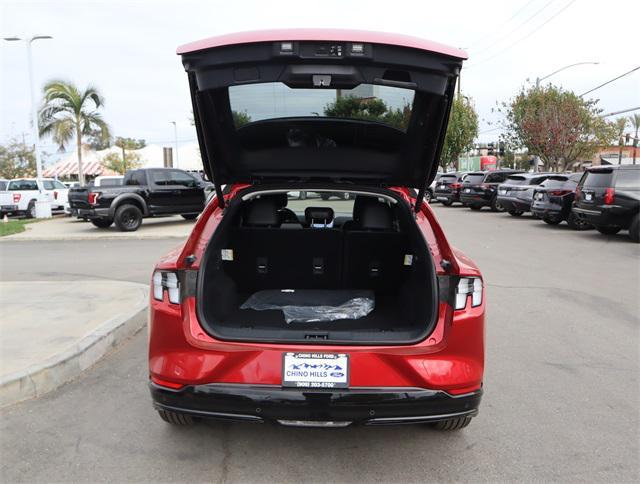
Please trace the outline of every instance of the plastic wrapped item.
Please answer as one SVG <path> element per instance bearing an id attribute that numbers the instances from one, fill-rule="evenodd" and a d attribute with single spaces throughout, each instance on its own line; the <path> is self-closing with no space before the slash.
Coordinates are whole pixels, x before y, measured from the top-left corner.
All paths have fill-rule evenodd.
<path id="1" fill-rule="evenodd" d="M 276 289 L 274 290 L 264 290 L 254 293 L 241 305 L 240 309 L 267 310 L 282 310 L 286 323 L 298 322 L 302 323 L 331 321 L 349 319 L 359 319 L 369 314 L 375 307 L 374 291 L 362 290 L 312 290 Z"/>

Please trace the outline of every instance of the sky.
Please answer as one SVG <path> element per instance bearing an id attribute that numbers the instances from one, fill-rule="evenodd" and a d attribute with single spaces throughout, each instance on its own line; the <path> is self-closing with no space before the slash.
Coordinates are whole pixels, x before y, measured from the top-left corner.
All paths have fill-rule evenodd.
<path id="1" fill-rule="evenodd" d="M 320 2 L 277 0 L 192 1 L 92 0 L 23 1 L 0 0 L 0 36 L 52 35 L 53 39 L 33 42 L 34 81 L 40 97 L 43 84 L 52 78 L 70 80 L 80 87 L 93 83 L 106 99 L 103 115 L 116 136 L 143 138 L 148 142 L 172 146 L 176 121 L 179 143 L 195 142 L 195 132 L 189 121 L 191 109 L 186 75 L 175 51 L 177 46 L 199 39 L 232 32 L 263 29 L 312 27 L 349 28 L 404 33 L 467 49 L 469 56 L 461 75 L 461 93 L 472 98 L 480 117 L 479 142 L 496 141 L 501 131 L 497 126 L 501 116 L 494 108 L 516 95 L 520 89 L 566 65 L 582 62 L 599 62 L 565 69 L 547 80 L 579 94 L 640 65 L 637 37 L 640 2 L 633 0 L 527 0 L 369 1 L 327 0 Z M 0 144 L 16 136 L 30 142 L 30 93 L 25 43 L 0 41 Z M 591 93 L 606 113 L 640 106 L 640 70 Z M 60 156 L 50 138 L 40 141 L 50 163 Z"/>

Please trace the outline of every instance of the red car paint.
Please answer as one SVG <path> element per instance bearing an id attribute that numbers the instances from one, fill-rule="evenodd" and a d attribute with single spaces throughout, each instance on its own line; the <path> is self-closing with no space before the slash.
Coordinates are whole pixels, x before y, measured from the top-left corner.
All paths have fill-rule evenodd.
<path id="1" fill-rule="evenodd" d="M 273 344 L 217 341 L 205 332 L 198 321 L 195 297 L 188 297 L 181 305 L 169 304 L 166 293 L 162 302 L 150 297 L 149 369 L 151 378 L 156 384 L 176 388 L 182 385 L 206 384 L 214 382 L 281 385 L 282 352 L 348 352 L 351 358 L 351 372 L 350 387 L 415 387 L 446 391 L 452 394 L 460 394 L 478 390 L 482 384 L 484 365 L 484 323 L 485 301 L 478 307 L 454 311 L 450 305 L 441 301 L 439 307 L 439 319 L 433 332 L 424 340 L 416 344 L 401 346 L 350 346 Z M 445 259 L 451 263 L 449 274 L 481 277 L 480 272 L 473 262 L 449 245 L 430 207 L 424 204 L 417 216 L 417 223 L 429 245 L 439 274 L 445 273 L 440 264 Z M 157 269 L 176 270 L 187 268 L 184 260 L 187 255 L 194 254 L 197 260 L 189 269 L 197 269 L 208 242 L 222 216 L 215 199 L 205 209 L 184 245 L 171 251 L 157 264 Z M 237 185 L 225 198 L 231 198 L 246 185 Z M 394 188 L 409 200 L 407 189 Z"/>

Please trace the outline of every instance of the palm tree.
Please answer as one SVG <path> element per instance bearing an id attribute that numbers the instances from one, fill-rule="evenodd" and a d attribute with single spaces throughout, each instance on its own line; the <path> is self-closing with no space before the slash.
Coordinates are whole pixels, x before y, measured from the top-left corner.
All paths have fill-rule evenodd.
<path id="1" fill-rule="evenodd" d="M 626 128 L 627 122 L 627 118 L 623 117 L 617 118 L 614 122 L 614 126 L 617 132 L 619 149 L 619 153 L 618 164 L 621 164 L 623 145 L 624 147 L 624 132 Z"/>
<path id="2" fill-rule="evenodd" d="M 636 151 L 638 143 L 638 135 L 640 128 L 640 114 L 636 113 L 631 116 L 630 115 L 629 119 L 635 131 L 633 144 L 634 148 L 633 153 L 633 164 L 636 165 Z"/>
<path id="3" fill-rule="evenodd" d="M 96 132 L 105 140 L 110 138 L 109 128 L 98 111 L 104 104 L 104 99 L 95 87 L 90 85 L 83 91 L 79 90 L 73 83 L 60 80 L 51 80 L 44 87 L 43 105 L 40 111 L 40 135 L 51 134 L 55 143 L 59 145 L 60 150 L 64 150 L 66 144 L 71 141 L 74 137 L 77 145 L 79 183 L 84 184 L 84 176 L 82 162 L 82 137 Z"/>

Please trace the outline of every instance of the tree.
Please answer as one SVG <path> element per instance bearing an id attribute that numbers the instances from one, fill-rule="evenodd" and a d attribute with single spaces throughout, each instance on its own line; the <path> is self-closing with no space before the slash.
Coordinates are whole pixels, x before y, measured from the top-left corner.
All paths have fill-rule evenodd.
<path id="1" fill-rule="evenodd" d="M 108 154 L 102 158 L 101 163 L 104 167 L 114 171 L 123 175 L 129 170 L 139 168 L 142 164 L 142 162 L 139 154 L 134 152 L 129 152 L 124 154 L 124 158 L 120 153 L 113 153 Z"/>
<path id="2" fill-rule="evenodd" d="M 146 145 L 146 141 L 143 139 L 126 138 L 122 137 L 116 137 L 114 145 L 122 149 L 131 150 L 136 150 L 144 148 Z"/>
<path id="3" fill-rule="evenodd" d="M 601 145 L 610 143 L 613 138 L 611 126 L 599 116 L 601 110 L 597 108 L 595 100 L 585 100 L 573 93 L 551 85 L 541 87 L 533 87 L 526 91 L 522 89 L 518 95 L 508 103 L 503 103 L 502 109 L 505 113 L 506 121 L 504 125 L 507 131 L 505 138 L 513 146 L 526 147 L 530 154 L 540 156 L 546 170 L 565 171 L 577 160 L 590 158 Z"/>
<path id="4" fill-rule="evenodd" d="M 635 115 L 629 117 L 629 120 L 635 132 L 634 134 L 633 145 L 634 148 L 633 153 L 633 164 L 636 165 L 636 151 L 638 144 L 638 135 L 640 128 L 640 114 L 633 114 Z"/>
<path id="5" fill-rule="evenodd" d="M 232 113 L 233 120 L 234 122 L 234 126 L 237 128 L 242 126 L 251 122 L 251 116 L 245 111 L 237 111 L 233 110 Z"/>
<path id="6" fill-rule="evenodd" d="M 86 143 L 91 149 L 95 151 L 99 151 L 107 149 L 112 146 L 112 140 L 110 136 L 105 138 L 103 133 L 98 129 L 90 131 L 86 138 Z"/>
<path id="7" fill-rule="evenodd" d="M 50 80 L 44 87 L 43 105 L 39 112 L 40 120 L 40 135 L 51 135 L 55 143 L 59 145 L 60 150 L 64 150 L 66 144 L 75 138 L 77 147 L 78 167 L 78 175 L 80 183 L 84 185 L 84 177 L 82 163 L 82 143 L 83 135 L 88 135 L 95 131 L 99 132 L 101 139 L 105 140 L 110 137 L 108 126 L 98 111 L 104 104 L 104 100 L 95 86 L 88 86 L 85 90 L 81 91 L 72 83 L 60 80 Z"/>
<path id="8" fill-rule="evenodd" d="M 478 116 L 470 99 L 464 96 L 457 96 L 453 101 L 443 148 L 441 153 L 440 162 L 444 171 L 447 171 L 447 167 L 453 164 L 458 171 L 458 158 L 473 147 L 473 142 L 478 133 Z"/>
<path id="9" fill-rule="evenodd" d="M 10 179 L 24 177 L 31 177 L 35 176 L 36 170 L 35 155 L 33 147 L 27 145 L 23 142 L 16 139 L 11 139 L 8 143 L 0 146 L 0 177 Z"/>
<path id="10" fill-rule="evenodd" d="M 327 104 L 324 109 L 324 115 L 330 117 L 358 119 L 381 122 L 392 126 L 398 129 L 407 130 L 411 112 L 410 106 L 406 105 L 401 109 L 397 109 L 389 108 L 383 100 L 375 98 L 360 98 L 352 96 L 338 97 L 334 102 Z"/>

